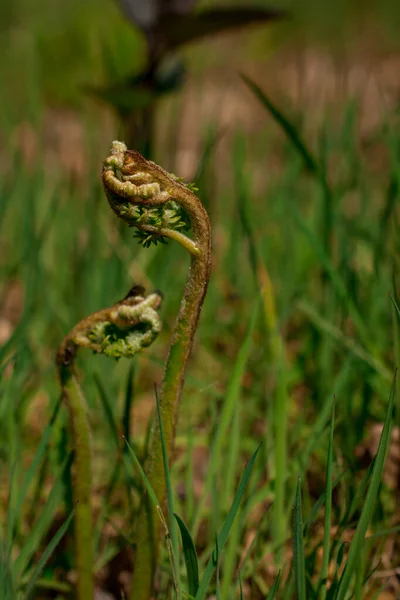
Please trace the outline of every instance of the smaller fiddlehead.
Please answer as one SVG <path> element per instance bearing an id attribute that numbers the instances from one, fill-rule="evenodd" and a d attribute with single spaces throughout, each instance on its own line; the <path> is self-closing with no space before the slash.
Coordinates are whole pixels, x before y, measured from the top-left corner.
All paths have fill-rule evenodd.
<path id="1" fill-rule="evenodd" d="M 130 358 L 154 341 L 161 329 L 161 321 L 157 312 L 162 300 L 161 293 L 155 292 L 146 296 L 143 287 L 134 286 L 125 298 L 111 307 L 96 312 L 80 321 L 63 340 L 56 355 L 56 361 L 64 399 L 68 407 L 71 417 L 74 452 L 74 500 L 76 505 L 75 512 L 75 561 L 78 578 L 77 585 L 77 600 L 91 600 L 94 596 L 93 571 L 93 535 L 91 493 L 91 467 L 90 434 L 85 401 L 74 373 L 74 364 L 79 348 L 88 348 L 95 352 L 117 359 L 124 357 Z"/>
<path id="2" fill-rule="evenodd" d="M 109 357 L 118 359 L 122 357 L 131 358 L 144 347 L 150 346 L 161 330 L 161 321 L 157 311 L 161 303 L 162 297 L 161 292 L 155 292 L 145 297 L 143 288 L 135 285 L 129 292 L 125 298 L 111 307 L 97 311 L 79 322 L 64 339 L 57 353 L 57 363 L 61 369 L 71 367 L 79 347 L 88 348 L 97 353 L 102 353 Z"/>

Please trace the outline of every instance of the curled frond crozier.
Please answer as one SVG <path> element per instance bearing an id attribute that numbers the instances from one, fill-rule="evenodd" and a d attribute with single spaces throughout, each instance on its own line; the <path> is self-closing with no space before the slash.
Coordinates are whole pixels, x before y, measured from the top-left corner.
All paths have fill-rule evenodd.
<path id="1" fill-rule="evenodd" d="M 110 156 L 105 159 L 103 166 L 103 183 L 110 206 L 115 213 L 132 227 L 138 228 L 135 236 L 146 247 L 159 242 L 165 243 L 167 238 L 174 239 L 183 245 L 193 254 L 198 253 L 197 245 L 188 237 L 184 233 L 188 232 L 192 226 L 190 215 L 185 204 L 185 197 L 194 196 L 191 185 L 186 186 L 174 175 L 169 174 L 156 164 L 143 158 L 138 152 L 127 149 L 124 143 L 116 141 L 112 144 Z"/>
<path id="2" fill-rule="evenodd" d="M 96 312 L 79 322 L 64 339 L 57 353 L 57 363 L 60 370 L 70 368 L 80 347 L 88 348 L 97 353 L 102 353 L 109 357 L 117 359 L 124 357 L 130 358 L 142 349 L 150 345 L 161 330 L 161 321 L 157 310 L 161 304 L 162 296 L 158 291 L 146 296 L 143 288 L 135 285 L 124 299 L 111 307 Z"/>

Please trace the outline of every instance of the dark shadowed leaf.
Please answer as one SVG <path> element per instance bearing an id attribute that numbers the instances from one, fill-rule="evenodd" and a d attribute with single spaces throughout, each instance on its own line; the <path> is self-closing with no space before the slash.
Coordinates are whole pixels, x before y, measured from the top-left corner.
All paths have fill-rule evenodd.
<path id="1" fill-rule="evenodd" d="M 121 8 L 127 19 L 134 23 L 138 26 L 145 30 L 151 30 L 162 17 L 168 14 L 183 14 L 191 11 L 194 7 L 197 0 L 118 0 Z"/>
<path id="2" fill-rule="evenodd" d="M 170 6 L 170 11 L 179 14 L 190 12 L 196 4 L 197 0 L 165 0 L 161 3 L 164 5 Z"/>
<path id="3" fill-rule="evenodd" d="M 85 89 L 90 95 L 110 105 L 121 115 L 128 114 L 135 110 L 141 111 L 151 105 L 155 100 L 157 96 L 155 91 L 138 81 L 133 80 L 133 78 L 129 78 L 125 81 L 114 85 L 109 85 L 102 87 L 86 86 Z"/>
<path id="4" fill-rule="evenodd" d="M 175 58 L 160 63 L 152 79 L 149 80 L 147 72 L 142 72 L 138 74 L 129 76 L 119 81 L 102 86 L 86 86 L 85 89 L 89 94 L 113 106 L 120 115 L 129 114 L 134 111 L 140 111 L 150 106 L 159 96 L 173 91 L 179 89 L 184 80 L 185 74 L 185 68 L 182 60 Z"/>
<path id="5" fill-rule="evenodd" d="M 248 8 L 237 8 L 215 9 L 206 10 L 196 14 L 166 15 L 159 23 L 156 30 L 156 34 L 163 43 L 164 48 L 171 49 L 196 40 L 209 35 L 212 35 L 253 24 L 263 24 L 268 22 L 281 20 L 288 17 L 287 11 L 279 9 L 274 9 Z"/>

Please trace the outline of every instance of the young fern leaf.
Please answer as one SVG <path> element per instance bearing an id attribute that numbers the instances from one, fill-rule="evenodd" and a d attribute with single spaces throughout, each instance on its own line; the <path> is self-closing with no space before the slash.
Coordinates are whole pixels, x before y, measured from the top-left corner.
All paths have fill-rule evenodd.
<path id="1" fill-rule="evenodd" d="M 94 597 L 93 568 L 94 561 L 93 552 L 94 548 L 93 519 L 91 501 L 91 458 L 90 435 L 86 412 L 86 403 L 74 373 L 74 363 L 79 347 L 88 348 L 97 353 L 102 353 L 112 358 L 131 357 L 154 341 L 161 329 L 161 323 L 157 310 L 161 304 L 162 296 L 158 292 L 145 296 L 143 287 L 135 286 L 129 292 L 125 298 L 111 307 L 96 312 L 80 321 L 63 340 L 56 355 L 56 361 L 64 399 L 68 407 L 71 417 L 75 467 L 74 481 L 75 521 L 75 557 L 77 576 L 77 600 L 88 600 Z"/>
<path id="2" fill-rule="evenodd" d="M 112 145 L 110 156 L 103 163 L 103 183 L 110 206 L 117 216 L 136 229 L 139 241 L 146 247 L 154 243 L 164 243 L 169 239 L 177 240 L 191 255 L 191 264 L 180 310 L 172 337 L 160 394 L 160 408 L 167 460 L 171 456 L 184 377 L 209 279 L 211 266 L 211 225 L 206 211 L 194 191 L 195 187 L 185 185 L 175 176 L 169 174 L 156 164 L 146 159 L 136 151 L 128 150 L 124 143 L 115 141 Z M 154 510 L 144 499 L 137 526 L 136 539 L 137 552 L 132 584 L 132 600 L 147 600 L 151 595 L 154 573 L 158 558 L 159 532 L 158 522 Z M 151 435 L 149 447 L 149 461 L 146 469 L 150 483 L 161 503 L 165 496 L 166 490 L 158 424 L 155 420 Z M 190 229 L 191 237 L 185 235 Z"/>
<path id="3" fill-rule="evenodd" d="M 122 357 L 131 358 L 139 351 L 153 342 L 161 330 L 161 321 L 157 312 L 162 300 L 161 292 L 155 292 L 145 297 L 143 288 L 139 286 L 134 286 L 124 299 L 109 308 L 103 309 L 92 314 L 79 322 L 64 339 L 57 353 L 57 363 L 61 369 L 64 367 L 68 368 L 72 363 L 79 347 L 89 348 L 96 353 L 102 353 L 109 357 L 117 359 Z"/>

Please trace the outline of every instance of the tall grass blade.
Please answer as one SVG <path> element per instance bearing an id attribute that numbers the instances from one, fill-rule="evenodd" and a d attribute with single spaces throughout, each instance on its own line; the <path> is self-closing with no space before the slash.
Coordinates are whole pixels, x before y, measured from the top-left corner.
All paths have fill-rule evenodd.
<path id="1" fill-rule="evenodd" d="M 199 575 L 197 555 L 193 540 L 183 520 L 175 513 L 174 514 L 180 530 L 185 563 L 188 583 L 188 590 L 190 595 L 195 597 L 197 593 L 199 585 Z"/>
<path id="2" fill-rule="evenodd" d="M 232 526 L 237 513 L 249 479 L 255 461 L 261 446 L 258 447 L 246 467 L 230 509 L 225 520 L 218 538 L 219 551 L 222 551 L 228 538 Z M 216 566 L 212 556 L 208 563 L 204 574 L 201 580 L 199 588 L 194 600 L 204 600 L 207 595 L 207 591 Z"/>
<path id="3" fill-rule="evenodd" d="M 246 336 L 239 351 L 225 398 L 225 399 L 219 419 L 219 425 L 212 445 L 211 454 L 211 459 L 207 473 L 203 495 L 198 504 L 193 522 L 192 531 L 194 538 L 200 524 L 201 512 L 205 502 L 207 494 L 210 491 L 213 479 L 221 462 L 222 449 L 226 441 L 227 435 L 239 397 L 242 380 L 249 355 L 252 342 L 252 338 L 257 320 L 259 307 L 258 301 L 253 309 L 247 329 Z"/>
<path id="4" fill-rule="evenodd" d="M 370 342 L 370 332 L 365 323 L 351 295 L 348 291 L 342 278 L 333 264 L 325 249 L 308 226 L 298 211 L 294 210 L 295 216 L 301 230 L 307 238 L 312 248 L 324 269 L 329 276 L 336 293 L 346 307 L 354 323 L 363 342 L 368 350 L 375 356 L 375 351 Z"/>
<path id="5" fill-rule="evenodd" d="M 158 422 L 160 434 L 160 441 L 162 449 L 162 453 L 164 468 L 164 472 L 166 483 L 167 498 L 169 515 L 169 527 L 173 554 L 175 587 L 177 591 L 178 600 L 180 600 L 182 596 L 179 573 L 179 548 L 176 523 L 174 517 L 174 504 L 171 480 L 164 434 L 162 423 L 161 413 L 157 387 L 155 385 L 155 391 L 157 411 Z"/>
<path id="6" fill-rule="evenodd" d="M 239 573 L 238 577 L 239 585 L 239 594 L 240 600 L 244 600 L 243 589 L 242 584 L 240 570 Z"/>
<path id="7" fill-rule="evenodd" d="M 316 177 L 323 191 L 322 220 L 321 224 L 323 243 L 326 252 L 330 255 L 330 241 L 333 225 L 333 194 L 327 178 L 325 160 L 322 152 L 322 159 L 318 162 L 313 154 L 307 147 L 296 127 L 272 102 L 261 88 L 254 82 L 243 74 L 242 77 L 243 80 L 280 127 L 283 131 L 301 158 L 305 169 Z M 322 136 L 322 141 L 325 142 L 325 136 Z M 325 147 L 326 143 L 321 145 Z"/>
<path id="8" fill-rule="evenodd" d="M 61 396 L 57 402 L 52 414 L 49 422 L 44 431 L 39 444 L 35 452 L 33 459 L 26 472 L 17 497 L 15 508 L 9 507 L 9 511 L 7 519 L 7 528 L 10 534 L 9 538 L 11 542 L 14 538 L 16 524 L 19 517 L 29 489 L 41 461 L 44 456 L 47 447 L 52 433 L 54 424 L 58 415 L 61 404 Z"/>
<path id="9" fill-rule="evenodd" d="M 223 599 L 229 599 L 233 596 L 232 589 L 237 561 L 238 550 L 240 547 L 241 536 L 243 533 L 243 526 L 242 510 L 240 507 L 238 513 L 232 527 L 231 532 L 225 551 L 223 570 L 223 578 L 221 588 L 221 594 Z"/>
<path id="10" fill-rule="evenodd" d="M 3 544 L 2 540 L 0 540 L 0 582 L 1 598 L 5 600 L 15 600 L 16 596 L 15 585 L 11 566 L 9 558 L 6 553 Z"/>
<path id="11" fill-rule="evenodd" d="M 128 374 L 126 387 L 124 407 L 123 411 L 122 422 L 123 432 L 126 440 L 127 439 L 129 443 L 130 441 L 131 410 L 134 394 L 134 371 L 135 367 L 132 361 Z"/>
<path id="12" fill-rule="evenodd" d="M 28 537 L 26 538 L 18 556 L 15 561 L 14 566 L 15 575 L 17 580 L 21 578 L 44 539 L 51 525 L 54 515 L 61 500 L 64 487 L 63 481 L 65 473 L 70 470 L 72 463 L 72 451 L 65 461 L 54 483 L 45 505 L 39 514 L 36 521 L 31 527 Z"/>
<path id="13" fill-rule="evenodd" d="M 153 505 L 156 509 L 167 531 L 168 531 L 167 525 L 157 498 L 151 485 L 137 457 L 133 449 L 130 445 L 125 438 L 124 438 L 131 457 L 140 475 L 151 501 Z"/>
<path id="14" fill-rule="evenodd" d="M 372 517 L 377 498 L 387 450 L 389 444 L 390 438 L 397 372 L 396 373 L 391 392 L 384 425 L 380 439 L 378 450 L 375 458 L 368 491 L 363 506 L 354 537 L 351 544 L 346 564 L 341 578 L 336 596 L 336 600 L 345 600 L 348 593 L 352 579 L 358 564 L 360 563 L 367 530 Z"/>
<path id="15" fill-rule="evenodd" d="M 333 471 L 333 445 L 334 423 L 334 408 L 333 408 L 331 420 L 327 461 L 326 474 L 325 503 L 324 530 L 323 551 L 323 555 L 320 579 L 320 583 L 322 584 L 321 595 L 321 600 L 325 600 L 326 596 L 326 584 L 328 576 L 330 549 L 331 521 L 332 503 L 332 495 L 333 483 L 332 479 Z"/>
<path id="16" fill-rule="evenodd" d="M 63 524 L 58 530 L 54 536 L 45 549 L 40 559 L 35 568 L 27 585 L 25 592 L 25 600 L 30 600 L 37 580 L 44 568 L 47 562 L 51 556 L 68 529 L 74 516 L 75 511 L 74 509 L 67 519 Z"/>
<path id="17" fill-rule="evenodd" d="M 215 552 L 216 574 L 216 600 L 221 600 L 220 578 L 220 559 L 219 544 L 218 537 L 219 536 L 215 535 Z"/>
<path id="18" fill-rule="evenodd" d="M 94 378 L 95 384 L 98 390 L 101 403 L 114 441 L 117 449 L 121 448 L 120 447 L 120 440 L 118 432 L 118 428 L 110 400 L 107 394 L 105 387 L 102 382 L 98 374 L 94 374 Z"/>
<path id="19" fill-rule="evenodd" d="M 151 501 L 158 514 L 164 529 L 167 548 L 171 566 L 175 589 L 178 590 L 178 583 L 177 579 L 179 574 L 176 571 L 176 561 L 171 541 L 171 538 L 167 522 L 157 498 L 153 489 L 137 457 L 134 451 L 125 438 L 124 439 L 129 451 L 129 453 L 132 458 L 135 465 L 139 472 L 144 485 Z"/>
<path id="20" fill-rule="evenodd" d="M 398 305 L 398 298 L 396 280 L 393 271 L 392 275 L 393 295 L 391 296 L 392 302 L 392 313 L 393 335 L 393 358 L 394 368 L 397 369 L 400 367 L 400 315 Z M 395 403 L 395 411 L 396 425 L 400 425 L 400 386 L 396 386 Z"/>
<path id="21" fill-rule="evenodd" d="M 293 514 L 293 563 L 295 582 L 297 600 L 306 600 L 306 582 L 305 565 L 304 546 L 303 533 L 302 514 L 300 477 L 297 483 L 295 502 Z"/>
<path id="22" fill-rule="evenodd" d="M 259 86 L 243 73 L 241 76 L 243 80 L 250 89 L 284 132 L 303 160 L 304 165 L 307 170 L 314 174 L 318 174 L 319 171 L 318 164 L 311 152 L 307 148 L 307 147 L 296 128 L 282 113 Z"/>
<path id="23" fill-rule="evenodd" d="M 272 587 L 269 592 L 267 598 L 266 596 L 266 600 L 274 600 L 276 596 L 277 592 L 279 588 L 280 579 L 281 575 L 281 571 L 279 571 L 275 579 Z"/>

